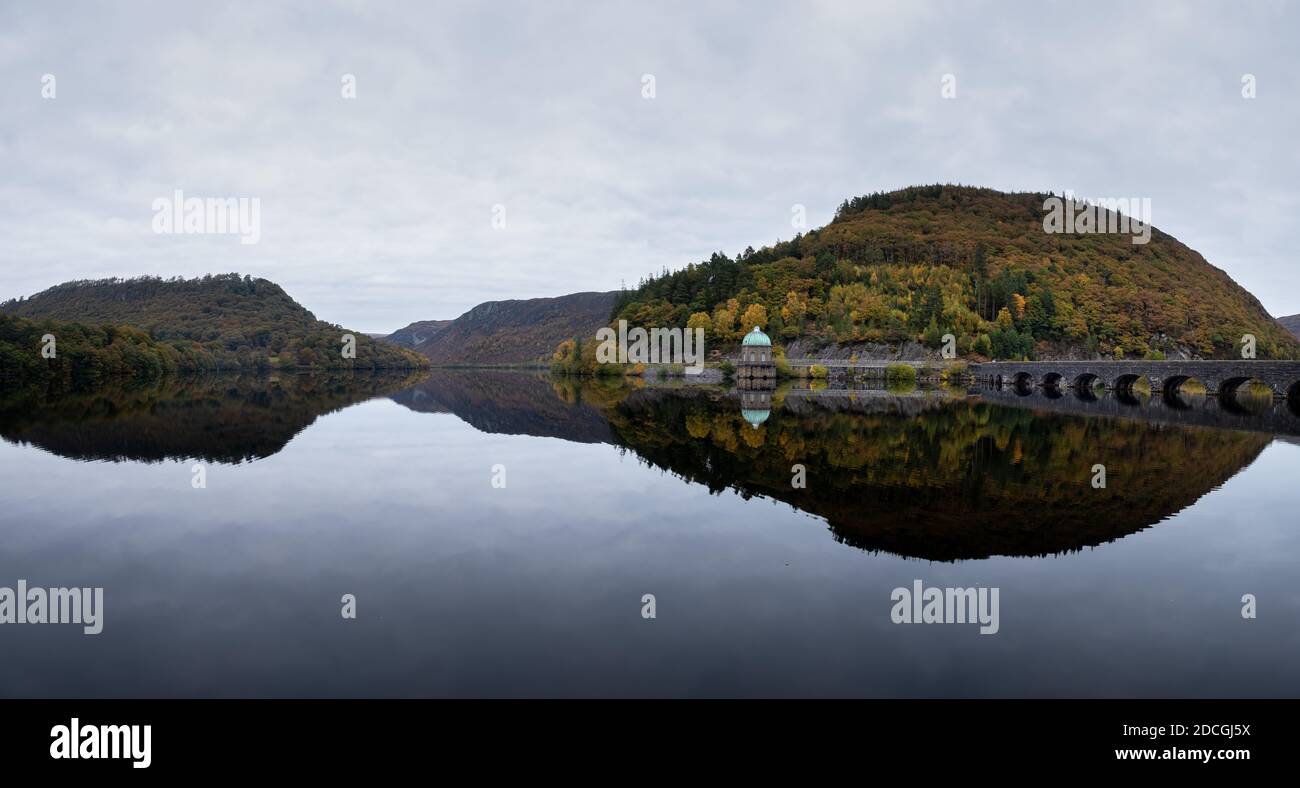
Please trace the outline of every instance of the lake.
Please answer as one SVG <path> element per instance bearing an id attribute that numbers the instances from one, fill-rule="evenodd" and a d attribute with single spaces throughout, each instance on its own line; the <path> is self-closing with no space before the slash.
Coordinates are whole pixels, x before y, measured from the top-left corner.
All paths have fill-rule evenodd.
<path id="1" fill-rule="evenodd" d="M 740 392 L 708 387 L 557 381 L 528 372 L 436 370 L 427 377 L 213 378 L 69 393 L 29 390 L 0 393 L 0 586 L 103 587 L 103 632 L 56 624 L 0 625 L 0 697 L 788 696 L 1300 696 L 1300 444 L 1284 402 L 1272 419 L 1207 401 L 1169 404 L 948 389 Z M 894 593 L 923 587 L 998 589 L 999 625 L 894 623 Z M 344 594 L 355 598 L 355 618 L 344 618 Z M 1254 617 L 1243 617 L 1244 595 L 1253 595 Z"/>

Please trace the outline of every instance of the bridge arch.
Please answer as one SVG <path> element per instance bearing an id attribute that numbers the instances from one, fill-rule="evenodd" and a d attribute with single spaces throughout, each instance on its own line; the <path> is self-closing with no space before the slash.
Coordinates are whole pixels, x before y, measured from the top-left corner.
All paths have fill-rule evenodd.
<path id="1" fill-rule="evenodd" d="M 1132 390 L 1138 382 L 1143 378 L 1140 374 L 1120 374 L 1116 379 L 1114 386 L 1116 390 Z"/>
<path id="2" fill-rule="evenodd" d="M 1217 391 L 1220 406 L 1228 411 L 1245 414 L 1259 413 L 1271 407 L 1273 398 L 1280 393 L 1275 386 L 1259 378 L 1244 376 L 1234 376 L 1226 379 L 1219 384 Z M 1267 390 L 1267 401 L 1260 395 Z M 1262 390 L 1255 386 L 1263 386 Z"/>
<path id="3" fill-rule="evenodd" d="M 1229 395 L 1234 394 L 1240 389 L 1255 378 L 1243 376 L 1231 377 L 1224 380 L 1219 387 L 1217 392 L 1221 395 Z"/>
<path id="4" fill-rule="evenodd" d="M 1012 377 L 1012 386 L 1015 393 L 1021 396 L 1027 396 L 1033 392 L 1035 385 L 1034 377 L 1031 373 L 1024 371 L 1018 371 Z"/>
<path id="5" fill-rule="evenodd" d="M 1184 384 L 1194 379 L 1191 375 L 1184 375 L 1176 374 L 1168 377 L 1161 381 L 1161 391 L 1167 397 L 1176 395 Z"/>
<path id="6" fill-rule="evenodd" d="M 1098 374 L 1090 372 L 1083 372 L 1075 377 L 1072 384 L 1075 389 L 1093 389 L 1099 386 L 1105 387 L 1105 382 Z"/>
<path id="7" fill-rule="evenodd" d="M 1134 374 L 1123 374 L 1116 379 L 1114 387 L 1116 398 L 1119 402 L 1125 405 L 1140 405 L 1141 401 L 1136 390 L 1137 384 L 1144 378 L 1140 375 Z"/>
<path id="8" fill-rule="evenodd" d="M 1091 402 L 1098 400 L 1098 389 L 1105 386 L 1104 380 L 1096 373 L 1084 372 L 1074 378 L 1071 387 L 1079 400 Z"/>
<path id="9" fill-rule="evenodd" d="M 1186 398 L 1186 393 L 1182 391 L 1183 387 L 1190 382 L 1202 383 L 1196 376 L 1182 374 L 1173 374 L 1161 381 L 1161 396 L 1166 405 L 1175 409 L 1187 409 L 1191 407 L 1191 403 Z"/>
<path id="10" fill-rule="evenodd" d="M 1286 392 L 1282 390 L 1275 384 L 1257 377 L 1247 376 L 1234 376 L 1226 379 L 1217 387 L 1220 395 L 1233 395 L 1253 384 L 1265 387 L 1275 397 L 1286 396 Z"/>
<path id="11" fill-rule="evenodd" d="M 1287 404 L 1293 415 L 1300 417 L 1300 381 L 1296 381 L 1289 386 L 1286 393 Z"/>

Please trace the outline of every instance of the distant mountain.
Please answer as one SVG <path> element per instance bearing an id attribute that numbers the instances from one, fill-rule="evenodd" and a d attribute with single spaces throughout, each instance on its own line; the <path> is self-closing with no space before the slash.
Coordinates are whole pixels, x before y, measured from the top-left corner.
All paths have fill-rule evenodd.
<path id="1" fill-rule="evenodd" d="M 617 292 L 583 292 L 553 298 L 495 301 L 482 303 L 452 321 L 425 321 L 411 324 L 386 338 L 392 344 L 412 348 L 435 364 L 520 364 L 547 363 L 557 344 L 572 337 L 594 337 L 596 330 L 608 324 Z M 418 338 L 423 339 L 417 344 L 406 345 Z"/>
<path id="2" fill-rule="evenodd" d="M 434 337 L 454 321 L 451 320 L 427 320 L 415 322 L 386 336 L 377 337 L 406 348 L 415 349 Z"/>
<path id="3" fill-rule="evenodd" d="M 1289 331 L 1300 340 L 1300 314 L 1282 317 L 1277 318 L 1277 322 Z"/>
<path id="4" fill-rule="evenodd" d="M 190 279 L 146 277 L 131 279 L 79 280 L 58 285 L 30 297 L 0 303 L 0 314 L 9 318 L 0 337 L 0 358 L 10 373 L 54 369 L 78 377 L 127 372 L 217 369 L 381 369 L 415 368 L 427 363 L 418 355 L 318 319 L 271 281 L 233 274 Z M 56 359 L 40 359 L 31 335 L 54 334 L 58 351 Z M 354 358 L 343 357 L 347 333 L 356 339 Z M 136 364 L 140 351 L 150 356 Z"/>
<path id="5" fill-rule="evenodd" d="M 1243 334 L 1256 335 L 1260 358 L 1300 358 L 1300 343 L 1270 317 L 1256 298 L 1198 253 L 1161 230 L 1150 228 L 1147 243 L 1134 243 L 1133 233 L 1048 231 L 1048 216 L 1077 215 L 1087 207 L 1076 200 L 1066 212 L 1060 199 L 1044 193 L 1006 193 L 984 188 L 934 184 L 846 199 L 829 224 L 755 251 L 752 247 L 733 258 L 721 253 L 676 271 L 649 278 L 619 297 L 616 315 L 644 327 L 703 326 L 711 346 L 726 346 L 759 324 L 778 342 L 818 345 L 897 344 L 922 341 L 934 352 L 951 333 L 962 356 L 1003 358 L 1069 356 L 1140 358 L 1150 355 L 1212 357 L 1233 357 Z"/>

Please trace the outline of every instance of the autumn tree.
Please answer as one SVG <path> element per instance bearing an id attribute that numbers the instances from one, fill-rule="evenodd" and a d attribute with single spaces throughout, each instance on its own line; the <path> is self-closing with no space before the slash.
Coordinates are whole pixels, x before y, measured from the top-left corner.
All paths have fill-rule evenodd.
<path id="1" fill-rule="evenodd" d="M 691 315 L 687 322 L 687 328 L 690 329 L 702 328 L 707 332 L 711 331 L 713 327 L 713 321 L 707 312 L 696 312 Z"/>
<path id="2" fill-rule="evenodd" d="M 768 321 L 765 307 L 757 303 L 753 303 L 745 310 L 742 321 L 742 330 L 747 331 L 753 327 L 757 327 L 761 328 L 766 325 Z"/>
<path id="3" fill-rule="evenodd" d="M 1021 319 L 1025 316 L 1026 302 L 1025 297 L 1018 293 L 1011 294 L 1011 302 L 1014 312 L 1014 316 L 1017 321 Z"/>
<path id="4" fill-rule="evenodd" d="M 998 313 L 995 321 L 999 329 L 1006 330 L 1011 328 L 1013 324 L 1013 320 L 1010 312 L 1006 307 L 1002 307 Z"/>

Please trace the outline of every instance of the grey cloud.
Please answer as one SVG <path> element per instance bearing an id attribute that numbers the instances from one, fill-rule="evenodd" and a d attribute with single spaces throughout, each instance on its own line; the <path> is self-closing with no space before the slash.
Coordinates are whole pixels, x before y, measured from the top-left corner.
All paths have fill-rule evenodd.
<path id="1" fill-rule="evenodd" d="M 17 2 L 0 8 L 0 297 L 24 295 L 70 278 L 239 271 L 275 279 L 322 318 L 363 330 L 390 330 L 414 319 L 453 317 L 482 300 L 615 288 L 644 274 L 791 236 L 790 206 L 807 205 L 809 225 L 823 224 L 845 196 L 919 183 L 958 182 L 1005 189 L 1072 190 L 1082 195 L 1152 197 L 1156 225 L 1197 249 L 1257 295 L 1274 314 L 1300 313 L 1300 275 L 1291 259 L 1298 107 L 1294 94 L 1296 10 L 1284 4 L 964 3 L 260 3 L 207 9 L 159 3 L 61 5 Z M 179 187 L 194 195 L 260 197 L 263 240 L 247 247 L 231 236 L 157 236 L 150 231 L 151 201 Z M 1239 79 L 1247 71 L 1258 77 L 1259 99 L 1242 100 Z M 40 99 L 40 75 L 58 77 L 58 99 Z M 358 99 L 339 98 L 343 73 L 358 77 Z M 943 73 L 957 76 L 957 99 L 939 99 Z M 655 74 L 657 98 L 641 99 L 641 74 Z M 490 227 L 492 205 L 506 205 L 507 229 Z"/>

